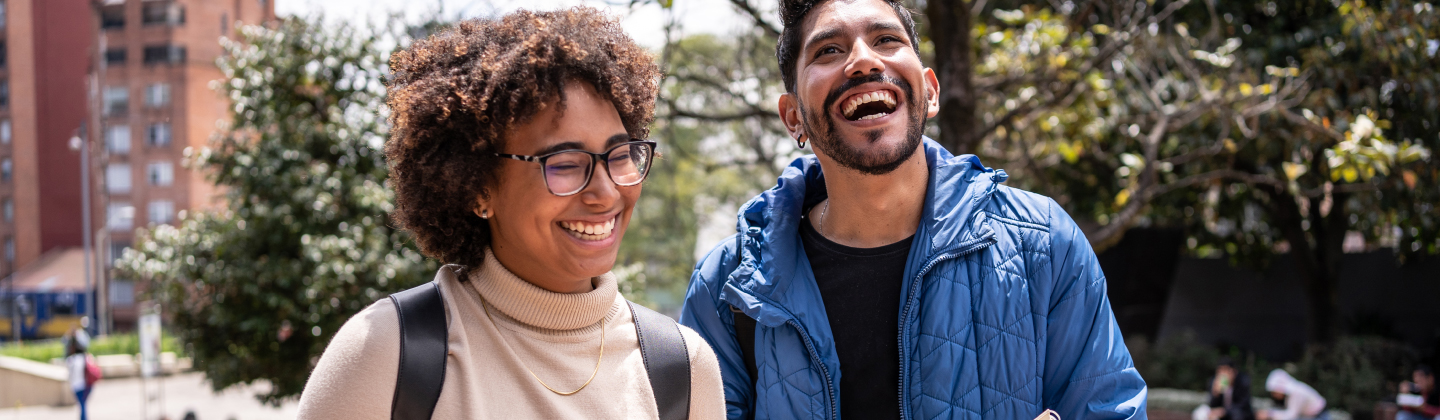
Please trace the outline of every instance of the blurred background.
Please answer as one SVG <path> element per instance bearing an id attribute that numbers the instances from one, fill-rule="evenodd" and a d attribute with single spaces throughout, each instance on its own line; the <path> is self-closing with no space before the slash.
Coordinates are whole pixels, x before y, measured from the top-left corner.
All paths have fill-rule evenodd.
<path id="1" fill-rule="evenodd" d="M 785 135 L 774 104 L 784 90 L 773 53 L 779 29 L 776 0 L 439 0 L 0 0 L 0 408 L 0 416 L 55 419 L 79 413 L 55 378 L 64 343 L 87 317 L 92 350 L 106 374 L 90 397 L 93 418 L 291 418 L 309 370 L 337 329 L 354 313 L 388 294 L 431 279 L 436 268 L 386 217 L 392 206 L 380 149 L 387 137 L 384 83 L 389 53 L 461 19 L 489 18 L 515 10 L 589 5 L 613 13 L 638 43 L 652 50 L 665 75 L 652 134 L 663 154 L 649 177 L 616 266 L 626 297 L 675 315 L 697 257 L 734 232 L 736 210 L 802 153 Z M 1429 2 L 1413 0 L 1220 1 L 1216 0 L 914 0 L 922 59 L 940 79 L 942 110 L 925 131 L 953 152 L 978 154 L 987 165 L 1010 172 L 1009 185 L 1051 196 L 1080 221 L 1106 272 L 1111 303 L 1138 368 L 1151 387 L 1151 418 L 1184 418 L 1205 396 L 1218 359 L 1229 358 L 1259 383 L 1272 368 L 1284 368 L 1353 418 L 1390 418 L 1398 385 L 1419 363 L 1440 364 L 1440 169 L 1432 153 L 1440 144 L 1440 17 Z M 159 320 L 163 339 L 136 334 L 146 313 Z M 145 340 L 154 338 L 157 356 L 141 356 Z"/>

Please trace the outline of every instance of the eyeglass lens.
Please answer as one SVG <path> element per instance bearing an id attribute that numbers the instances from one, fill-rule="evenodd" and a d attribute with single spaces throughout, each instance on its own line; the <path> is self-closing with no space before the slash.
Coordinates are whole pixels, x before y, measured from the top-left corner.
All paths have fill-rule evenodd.
<path id="1" fill-rule="evenodd" d="M 594 159 L 591 154 L 581 151 L 570 151 L 551 155 L 544 163 L 544 172 L 548 188 L 553 194 L 562 195 L 574 194 L 585 188 L 594 171 Z M 649 168 L 652 151 L 648 144 L 638 143 L 630 143 L 611 150 L 604 157 L 610 178 L 619 186 L 633 186 L 643 181 Z"/>

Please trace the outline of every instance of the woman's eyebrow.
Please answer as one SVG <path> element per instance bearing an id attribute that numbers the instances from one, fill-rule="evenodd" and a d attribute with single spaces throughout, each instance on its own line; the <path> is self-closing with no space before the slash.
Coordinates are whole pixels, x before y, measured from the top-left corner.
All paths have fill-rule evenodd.
<path id="1" fill-rule="evenodd" d="M 552 153 L 567 150 L 585 150 L 583 143 L 576 141 L 567 141 L 542 148 L 535 152 L 533 156 L 541 156 Z M 607 139 L 605 148 L 608 148 L 618 144 L 630 141 L 631 137 L 626 133 L 622 133 L 613 135 Z"/>

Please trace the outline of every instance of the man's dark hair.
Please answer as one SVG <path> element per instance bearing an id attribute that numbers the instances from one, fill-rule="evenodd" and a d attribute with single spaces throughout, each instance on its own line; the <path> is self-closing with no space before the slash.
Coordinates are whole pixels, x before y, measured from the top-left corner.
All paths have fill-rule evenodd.
<path id="1" fill-rule="evenodd" d="M 614 105 L 629 136 L 646 139 L 653 114 L 660 73 L 651 55 L 626 35 L 617 21 L 592 8 L 579 7 L 549 12 L 518 11 L 500 18 L 463 21 L 392 55 L 393 76 L 387 85 L 392 130 L 384 150 L 390 173 L 389 183 L 395 192 L 394 222 L 412 234 L 422 253 L 441 262 L 478 267 L 492 238 L 488 222 L 475 215 L 476 198 L 497 186 L 498 159 L 491 154 L 501 149 L 507 133 L 552 105 L 565 109 L 564 84 L 586 82 Z"/>
<path id="2" fill-rule="evenodd" d="M 1237 367 L 1233 359 L 1227 356 L 1221 356 L 1217 361 L 1217 367 L 1228 367 L 1233 369 Z"/>
<path id="3" fill-rule="evenodd" d="M 1433 377 L 1434 375 L 1433 369 L 1429 365 L 1421 364 L 1415 368 L 1415 372 L 1420 372 L 1423 376 Z"/>
<path id="4" fill-rule="evenodd" d="M 805 18 L 814 7 L 830 0 L 780 0 L 780 15 L 783 29 L 776 47 L 776 53 L 785 87 L 787 92 L 794 93 L 796 84 L 796 66 L 804 40 L 801 27 Z M 918 56 L 919 43 L 914 21 L 910 11 L 898 0 L 882 0 L 890 5 L 904 26 L 912 47 Z"/>

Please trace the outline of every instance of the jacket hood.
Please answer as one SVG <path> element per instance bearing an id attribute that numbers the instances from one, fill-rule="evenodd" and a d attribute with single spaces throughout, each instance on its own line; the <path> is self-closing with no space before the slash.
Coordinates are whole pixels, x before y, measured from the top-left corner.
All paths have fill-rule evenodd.
<path id="1" fill-rule="evenodd" d="M 778 326 L 793 317 L 808 325 L 827 325 L 815 281 L 790 281 L 790 279 L 814 278 L 798 234 L 803 212 L 827 197 L 822 169 L 815 155 L 807 155 L 794 160 L 780 175 L 775 186 L 761 193 L 741 207 L 737 224 L 740 264 L 729 276 L 721 298 L 767 326 Z M 921 222 L 912 243 L 911 263 L 907 265 L 907 277 L 917 270 L 915 260 L 925 260 L 971 240 L 993 234 L 980 210 L 984 202 L 1007 177 L 1004 171 L 986 168 L 975 155 L 955 156 L 926 136 L 922 145 L 929 170 L 928 184 Z M 804 308 L 818 309 L 817 313 L 803 313 Z"/>
<path id="2" fill-rule="evenodd" d="M 1268 376 L 1265 386 L 1268 391 L 1289 394 L 1290 384 L 1295 381 L 1286 371 L 1279 369 L 1275 369 Z"/>

